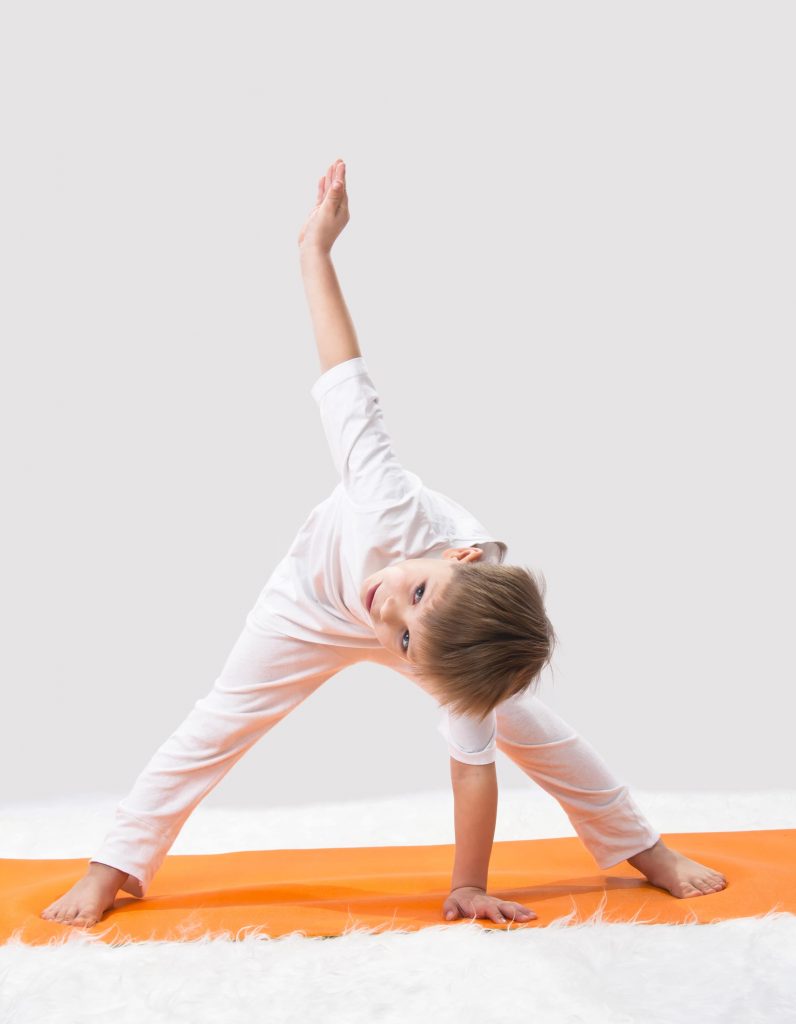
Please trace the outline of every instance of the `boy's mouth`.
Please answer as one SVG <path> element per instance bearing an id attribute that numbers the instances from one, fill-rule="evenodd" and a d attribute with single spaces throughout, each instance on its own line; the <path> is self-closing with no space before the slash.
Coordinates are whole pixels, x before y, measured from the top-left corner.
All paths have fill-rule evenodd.
<path id="1" fill-rule="evenodd" d="M 368 592 L 366 596 L 366 607 L 369 614 L 370 614 L 371 609 L 375 593 L 381 583 L 379 582 L 371 588 Z"/>

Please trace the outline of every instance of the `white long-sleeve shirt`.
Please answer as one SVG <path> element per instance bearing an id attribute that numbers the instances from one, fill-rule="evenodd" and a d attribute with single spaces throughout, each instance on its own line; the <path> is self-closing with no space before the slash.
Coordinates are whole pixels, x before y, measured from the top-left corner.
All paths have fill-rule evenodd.
<path id="1" fill-rule="evenodd" d="M 259 603 L 271 625 L 287 635 L 320 643 L 361 648 L 381 647 L 359 593 L 363 580 L 387 565 L 413 558 L 439 557 L 446 548 L 476 546 L 484 550 L 483 561 L 505 562 L 507 544 L 493 536 L 468 510 L 449 497 L 426 486 L 416 474 L 404 468 L 395 455 L 377 391 L 361 355 L 333 366 L 316 380 L 310 392 L 317 403 L 331 455 L 341 479 L 328 497 L 313 509 L 263 588 Z M 482 720 L 444 713 L 438 728 L 448 742 L 451 755 L 467 763 L 484 764 L 495 760 L 495 713 Z"/>
<path id="2" fill-rule="evenodd" d="M 358 647 L 380 647 L 359 593 L 363 580 L 380 569 L 406 559 L 438 556 L 448 547 L 478 546 L 484 549 L 484 561 L 504 561 L 508 545 L 496 539 L 466 509 L 448 497 L 425 486 L 416 474 L 404 468 L 395 457 L 375 387 L 361 355 L 333 366 L 318 378 L 310 391 L 319 408 L 330 452 L 341 479 L 328 498 L 316 506 L 301 526 L 290 547 L 265 585 L 269 595 L 270 621 L 288 636 L 329 644 Z"/>
<path id="3" fill-rule="evenodd" d="M 129 873 L 123 890 L 142 897 L 189 814 L 256 740 L 315 687 L 312 643 L 287 642 L 283 636 L 335 647 L 335 658 L 318 657 L 329 671 L 370 658 L 355 648 L 373 648 L 372 659 L 418 679 L 412 665 L 380 645 L 358 593 L 364 579 L 388 565 L 405 559 L 438 555 L 447 547 L 481 546 L 488 561 L 503 562 L 508 549 L 455 501 L 426 487 L 396 460 L 382 417 L 377 394 L 361 356 L 331 367 L 312 386 L 340 481 L 329 497 L 312 511 L 259 596 L 244 629 L 210 694 L 198 700 L 184 722 L 156 751 L 117 810 L 115 823 L 91 859 Z M 659 838 L 635 804 L 626 787 L 613 777 L 592 747 L 535 696 L 526 694 L 502 702 L 484 721 L 443 711 L 439 727 L 454 759 L 471 764 L 491 764 L 499 747 L 559 802 L 602 868 L 652 846 Z M 273 653 L 276 693 L 265 700 L 262 664 Z M 297 675 L 279 694 L 281 669 Z M 249 626 L 273 625 L 263 634 Z"/>

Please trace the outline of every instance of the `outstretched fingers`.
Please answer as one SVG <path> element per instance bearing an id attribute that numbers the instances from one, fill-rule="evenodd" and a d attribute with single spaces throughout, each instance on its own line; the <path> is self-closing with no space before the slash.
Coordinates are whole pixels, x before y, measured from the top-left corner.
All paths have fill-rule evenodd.
<path id="1" fill-rule="evenodd" d="M 461 916 L 474 919 L 487 919 L 499 924 L 531 921 L 537 918 L 538 914 L 518 903 L 511 901 L 502 901 L 485 895 L 480 898 L 461 900 L 454 898 L 449 898 L 444 907 L 445 920 L 454 920 Z"/>
<path id="2" fill-rule="evenodd" d="M 509 920 L 524 921 L 537 919 L 538 915 L 533 911 L 517 903 L 511 902 L 502 902 L 498 904 L 499 920 Z"/>
<path id="3" fill-rule="evenodd" d="M 319 178 L 316 199 L 316 207 L 321 205 L 327 195 L 332 189 L 335 184 L 339 182 L 340 189 L 345 193 L 345 165 L 343 160 L 339 158 L 327 167 L 326 173 Z"/>

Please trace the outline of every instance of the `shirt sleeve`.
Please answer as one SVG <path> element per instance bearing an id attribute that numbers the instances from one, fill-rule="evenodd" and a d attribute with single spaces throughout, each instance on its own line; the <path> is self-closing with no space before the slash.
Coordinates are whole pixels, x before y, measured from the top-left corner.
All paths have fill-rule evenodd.
<path id="1" fill-rule="evenodd" d="M 467 764 L 480 765 L 492 763 L 496 761 L 496 711 L 492 711 L 482 720 L 469 716 L 456 716 L 444 708 L 443 714 L 438 726 L 438 730 L 448 742 L 450 757 Z"/>
<path id="2" fill-rule="evenodd" d="M 355 505 L 367 509 L 384 509 L 400 501 L 416 486 L 417 478 L 402 467 L 393 450 L 391 439 L 385 423 L 377 391 L 365 364 L 364 358 L 360 356 L 338 363 L 323 373 L 311 387 L 311 395 L 317 403 L 333 462 L 348 496 Z"/>

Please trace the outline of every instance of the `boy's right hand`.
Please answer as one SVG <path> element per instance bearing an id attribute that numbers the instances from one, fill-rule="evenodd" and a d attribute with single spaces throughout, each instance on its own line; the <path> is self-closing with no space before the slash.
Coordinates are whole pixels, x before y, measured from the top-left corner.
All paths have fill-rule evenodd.
<path id="1" fill-rule="evenodd" d="M 302 226 L 298 238 L 298 245 L 301 250 L 314 249 L 328 254 L 334 242 L 348 222 L 349 214 L 344 162 L 339 158 L 328 169 L 326 175 L 319 179 L 315 206 Z"/>
<path id="2" fill-rule="evenodd" d="M 447 920 L 455 920 L 457 916 L 483 918 L 502 923 L 513 921 L 517 923 L 536 919 L 538 915 L 528 908 L 516 902 L 503 900 L 488 895 L 485 890 L 475 887 L 466 886 L 453 889 L 443 904 L 443 914 Z"/>

